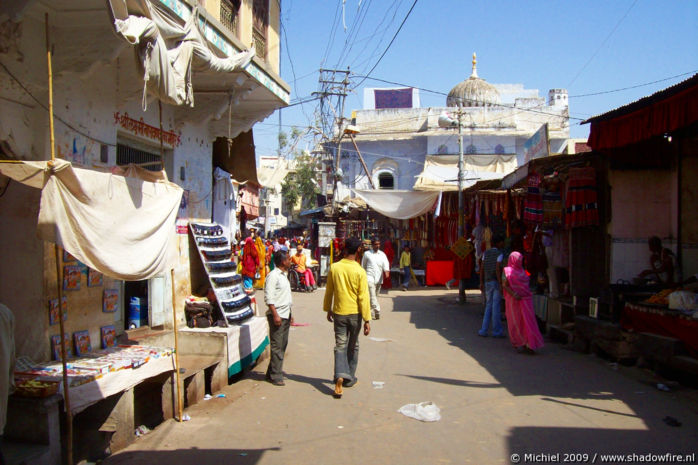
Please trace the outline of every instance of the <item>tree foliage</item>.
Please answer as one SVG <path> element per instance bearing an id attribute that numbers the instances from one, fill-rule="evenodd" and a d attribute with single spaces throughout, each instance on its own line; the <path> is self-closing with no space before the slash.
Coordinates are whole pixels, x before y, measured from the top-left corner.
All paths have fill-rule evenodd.
<path id="1" fill-rule="evenodd" d="M 283 132 L 279 133 L 279 143 L 280 149 L 286 151 L 287 156 L 294 159 L 295 167 L 295 172 L 289 173 L 282 185 L 281 195 L 288 209 L 291 210 L 296 206 L 299 200 L 302 200 L 301 206 L 304 208 L 312 208 L 317 204 L 316 194 L 318 190 L 317 175 L 318 161 L 308 153 L 304 153 L 297 149 L 296 145 L 299 139 L 302 135 L 302 131 L 294 127 L 289 135 Z"/>

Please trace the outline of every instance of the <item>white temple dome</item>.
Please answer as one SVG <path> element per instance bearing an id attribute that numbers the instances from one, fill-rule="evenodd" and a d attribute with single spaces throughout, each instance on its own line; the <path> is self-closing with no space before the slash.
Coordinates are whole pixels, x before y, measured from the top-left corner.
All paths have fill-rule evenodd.
<path id="1" fill-rule="evenodd" d="M 472 64 L 472 73 L 469 78 L 456 85 L 449 93 L 447 99 L 447 107 L 469 107 L 488 106 L 495 105 L 500 103 L 500 96 L 499 92 L 494 85 L 488 83 L 477 75 L 476 64 L 476 55 L 474 52 Z"/>

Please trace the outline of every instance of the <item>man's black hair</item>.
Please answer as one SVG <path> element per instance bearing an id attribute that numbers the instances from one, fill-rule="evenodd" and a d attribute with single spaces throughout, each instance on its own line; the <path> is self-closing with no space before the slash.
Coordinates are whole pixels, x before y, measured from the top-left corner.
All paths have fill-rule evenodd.
<path id="1" fill-rule="evenodd" d="M 498 243 L 504 242 L 505 239 L 504 238 L 501 234 L 498 234 L 494 236 L 492 242 L 493 245 L 500 244 Z"/>
<path id="2" fill-rule="evenodd" d="M 361 241 L 357 238 L 353 237 L 349 237 L 345 242 L 345 253 L 349 255 L 356 254 L 358 250 L 361 245 Z"/>
<path id="3" fill-rule="evenodd" d="M 280 267 L 286 259 L 288 257 L 288 253 L 286 251 L 282 250 L 278 250 L 277 252 L 274 252 L 274 263 L 276 267 Z"/>

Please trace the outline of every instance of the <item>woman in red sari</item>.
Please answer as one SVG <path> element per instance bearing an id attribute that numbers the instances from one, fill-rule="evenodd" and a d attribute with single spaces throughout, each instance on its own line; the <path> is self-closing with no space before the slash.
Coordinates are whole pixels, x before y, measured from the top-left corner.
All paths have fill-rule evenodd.
<path id="1" fill-rule="evenodd" d="M 260 265 L 259 260 L 259 255 L 253 239 L 249 236 L 245 241 L 244 250 L 243 248 L 242 264 L 243 286 L 246 293 L 250 294 L 254 292 L 253 283 L 255 275 Z"/>
<path id="2" fill-rule="evenodd" d="M 543 338 L 539 330 L 534 311 L 532 299 L 532 293 L 529 287 L 529 276 L 523 267 L 523 256 L 518 252 L 513 252 L 509 255 L 508 266 L 504 268 L 502 283 L 506 305 L 506 314 L 509 336 L 513 346 L 519 351 L 531 354 L 544 345 Z"/>

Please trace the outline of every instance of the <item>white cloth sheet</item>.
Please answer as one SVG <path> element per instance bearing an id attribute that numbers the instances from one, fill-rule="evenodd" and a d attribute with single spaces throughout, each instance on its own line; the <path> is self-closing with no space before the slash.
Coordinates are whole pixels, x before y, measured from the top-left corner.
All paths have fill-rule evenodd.
<path id="1" fill-rule="evenodd" d="M 132 166 L 123 174 L 74 167 L 68 162 L 58 159 L 52 165 L 48 162 L 0 163 L 0 173 L 34 187 L 40 187 L 39 179 L 43 182 L 38 223 L 38 235 L 41 239 L 59 244 L 72 255 L 91 268 L 113 278 L 127 280 L 143 280 L 168 272 L 175 264 L 177 259 L 175 222 L 183 190 L 179 186 L 166 180 L 164 173 L 153 173 Z"/>
<path id="2" fill-rule="evenodd" d="M 228 243 L 232 244 L 232 240 L 236 231 L 236 194 L 230 174 L 220 168 L 216 167 L 214 171 L 213 202 L 213 222 L 219 224 L 223 230 L 223 236 L 228 239 Z"/>
<path id="3" fill-rule="evenodd" d="M 430 210 L 434 207 L 439 195 L 439 191 L 417 191 L 395 190 L 352 190 L 373 209 L 390 218 L 399 219 L 408 219 L 422 215 Z"/>
<path id="4" fill-rule="evenodd" d="M 136 47 L 137 54 L 144 71 L 144 85 L 148 92 L 167 104 L 194 106 L 194 96 L 192 80 L 192 71 L 207 71 L 219 73 L 231 73 L 247 66 L 255 54 L 254 48 L 222 59 L 211 52 L 200 28 L 198 7 L 194 7 L 188 20 L 183 24 L 173 17 L 160 2 L 151 2 L 147 0 L 108 0 L 115 20 L 114 25 L 117 34 Z M 143 106 L 147 105 L 144 94 Z"/>
<path id="5" fill-rule="evenodd" d="M 444 191 L 456 191 L 458 187 L 458 155 L 439 155 L 437 156 L 427 156 L 425 162 L 423 170 L 417 178 L 413 189 L 427 191 L 433 190 Z M 516 155 L 465 155 L 463 167 L 464 171 L 465 188 L 470 187 L 480 180 L 493 180 L 500 179 L 517 168 Z"/>

